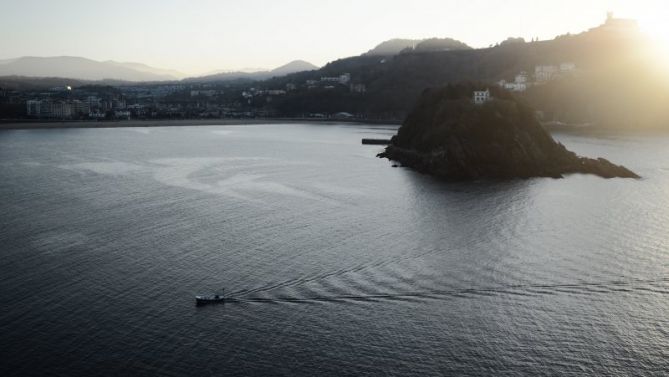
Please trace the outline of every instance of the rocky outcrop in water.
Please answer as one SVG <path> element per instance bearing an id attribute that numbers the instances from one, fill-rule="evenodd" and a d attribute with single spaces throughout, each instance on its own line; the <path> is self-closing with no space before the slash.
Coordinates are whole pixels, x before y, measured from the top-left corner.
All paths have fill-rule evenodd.
<path id="1" fill-rule="evenodd" d="M 592 174 L 607 178 L 640 178 L 637 174 L 622 166 L 616 165 L 602 158 L 595 159 L 578 156 L 553 139 L 536 119 L 534 110 L 518 101 L 509 93 L 492 87 L 492 99 L 483 104 L 475 105 L 471 97 L 476 85 L 462 85 L 426 90 L 389 145 L 379 156 L 393 160 L 419 171 L 444 178 L 464 180 L 483 178 L 500 178 L 561 177 L 565 174 L 577 173 Z"/>

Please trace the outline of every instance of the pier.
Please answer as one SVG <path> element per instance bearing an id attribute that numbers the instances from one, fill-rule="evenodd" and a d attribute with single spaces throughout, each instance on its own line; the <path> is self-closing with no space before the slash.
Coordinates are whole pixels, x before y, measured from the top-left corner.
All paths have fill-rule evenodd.
<path id="1" fill-rule="evenodd" d="M 363 138 L 362 140 L 362 144 L 365 145 L 388 145 L 392 142 L 391 141 L 390 139 L 379 139 Z"/>

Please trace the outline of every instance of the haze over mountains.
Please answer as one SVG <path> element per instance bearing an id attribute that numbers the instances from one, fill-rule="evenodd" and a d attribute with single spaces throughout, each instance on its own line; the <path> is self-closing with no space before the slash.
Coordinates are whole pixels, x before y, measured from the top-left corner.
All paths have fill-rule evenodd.
<path id="1" fill-rule="evenodd" d="M 271 70 L 266 71 L 246 72 L 240 71 L 224 72 L 187 79 L 187 81 L 197 82 L 208 81 L 224 81 L 241 79 L 256 80 L 262 80 L 274 77 L 283 76 L 294 73 L 319 69 L 319 67 L 303 60 L 296 60 Z"/>
<path id="2" fill-rule="evenodd" d="M 23 57 L 12 59 L 0 60 L 0 76 L 51 77 L 66 78 L 90 81 L 112 80 L 136 82 L 174 81 L 184 79 L 189 76 L 179 71 L 153 67 L 142 63 L 107 61 L 102 62 L 80 57 L 64 56 L 57 57 Z M 226 72 L 189 79 L 189 81 L 221 81 L 239 79 L 259 80 L 308 70 L 319 69 L 315 65 L 301 60 L 297 60 L 274 69 L 254 72 Z"/>
<path id="3" fill-rule="evenodd" d="M 185 79 L 189 82 L 244 80 L 261 80 L 288 75 L 299 72 L 316 70 L 320 67 L 303 60 L 295 60 L 272 70 L 242 71 L 224 71 L 193 77 L 175 70 L 158 68 L 140 63 L 131 62 L 99 61 L 81 57 L 68 56 L 46 57 L 27 56 L 13 59 L 0 60 L 0 76 L 50 77 L 55 78 L 65 78 L 89 81 L 114 80 L 118 81 L 139 82 L 174 81 Z M 472 48 L 464 43 L 450 38 L 432 38 L 428 39 L 392 39 L 381 43 L 361 56 L 391 56 L 409 52 L 427 52 L 461 50 L 471 50 Z"/>
<path id="4" fill-rule="evenodd" d="M 7 76 L 12 75 L 34 77 L 59 77 L 86 80 L 103 80 L 107 79 L 137 82 L 142 81 L 158 81 L 177 80 L 185 77 L 186 75 L 177 71 L 152 67 L 141 63 L 126 63 L 111 61 L 102 62 L 80 57 L 64 56 L 57 57 L 23 57 L 0 61 L 0 76 Z"/>
<path id="5" fill-rule="evenodd" d="M 335 60 L 320 68 L 303 61 L 295 61 L 273 70 L 254 72 L 226 72 L 181 80 L 190 87 L 161 100 L 182 110 L 183 117 L 201 113 L 199 102 L 206 99 L 191 95 L 191 90 L 206 86 L 210 96 L 205 100 L 225 111 L 235 110 L 234 114 L 259 114 L 263 116 L 300 117 L 306 114 L 331 114 L 346 113 L 369 119 L 403 119 L 424 89 L 455 83 L 478 82 L 482 86 L 501 85 L 514 92 L 543 113 L 545 121 L 572 124 L 603 124 L 627 127 L 632 124 L 669 124 L 665 110 L 669 94 L 669 85 L 658 79 L 660 66 L 649 50 L 651 45 L 634 20 L 618 19 L 609 15 L 604 23 L 578 34 L 564 34 L 549 40 L 532 40 L 528 42 L 521 38 L 509 38 L 491 47 L 474 49 L 459 41 L 447 38 L 435 38 L 423 40 L 395 39 L 384 42 L 364 54 Z M 84 77 L 81 71 L 58 74 L 57 67 L 51 67 L 48 78 L 1 77 L 0 87 L 11 90 L 32 90 L 66 85 L 77 86 L 76 80 L 52 77 Z M 157 72 L 148 66 L 95 62 L 115 72 L 131 73 L 133 78 L 150 76 L 170 75 L 164 70 Z M 8 66 L 29 71 L 30 65 L 20 66 L 20 61 L 26 62 L 28 58 L 0 62 L 0 76 Z M 126 85 L 132 78 L 125 76 L 126 82 L 100 81 L 94 84 L 115 86 Z M 106 71 L 95 78 L 120 78 Z M 25 105 L 18 101 L 13 114 L 20 114 Z"/>
<path id="6" fill-rule="evenodd" d="M 295 60 L 272 70 L 255 70 L 221 71 L 200 76 L 190 76 L 177 70 L 158 68 L 144 64 L 132 62 L 98 61 L 82 57 L 67 56 L 47 57 L 26 56 L 13 59 L 0 60 L 0 76 L 13 76 L 65 78 L 88 81 L 112 80 L 134 82 L 148 82 L 185 80 L 190 82 L 243 80 L 263 80 L 299 72 L 316 70 L 320 67 L 303 60 Z M 428 52 L 462 50 L 471 50 L 472 48 L 464 43 L 450 38 L 432 38 L 428 39 L 392 39 L 381 43 L 361 56 L 391 56 L 409 52 Z"/>

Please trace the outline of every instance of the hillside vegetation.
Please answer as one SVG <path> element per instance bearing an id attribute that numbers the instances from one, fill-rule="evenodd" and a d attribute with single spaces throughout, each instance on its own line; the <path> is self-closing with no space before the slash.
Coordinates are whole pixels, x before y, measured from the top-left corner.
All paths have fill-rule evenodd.
<path id="1" fill-rule="evenodd" d="M 476 105 L 472 100 L 472 91 L 482 89 L 480 84 L 452 85 L 437 89 L 426 90 L 384 153 L 379 155 L 399 162 L 422 172 L 450 179 L 560 177 L 564 174 L 577 173 L 595 174 L 604 177 L 638 177 L 634 173 L 623 167 L 615 165 L 606 160 L 579 157 L 554 140 L 535 118 L 535 110 L 513 97 L 503 90 L 493 89 L 491 101 Z"/>

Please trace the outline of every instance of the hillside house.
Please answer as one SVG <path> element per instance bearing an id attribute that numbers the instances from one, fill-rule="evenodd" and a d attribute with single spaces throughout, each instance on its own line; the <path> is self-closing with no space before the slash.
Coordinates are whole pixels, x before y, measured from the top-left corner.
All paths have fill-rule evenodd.
<path id="1" fill-rule="evenodd" d="M 483 104 L 491 100 L 491 97 L 489 89 L 484 90 L 486 91 L 474 91 L 473 94 L 473 100 L 474 104 L 479 105 Z"/>

